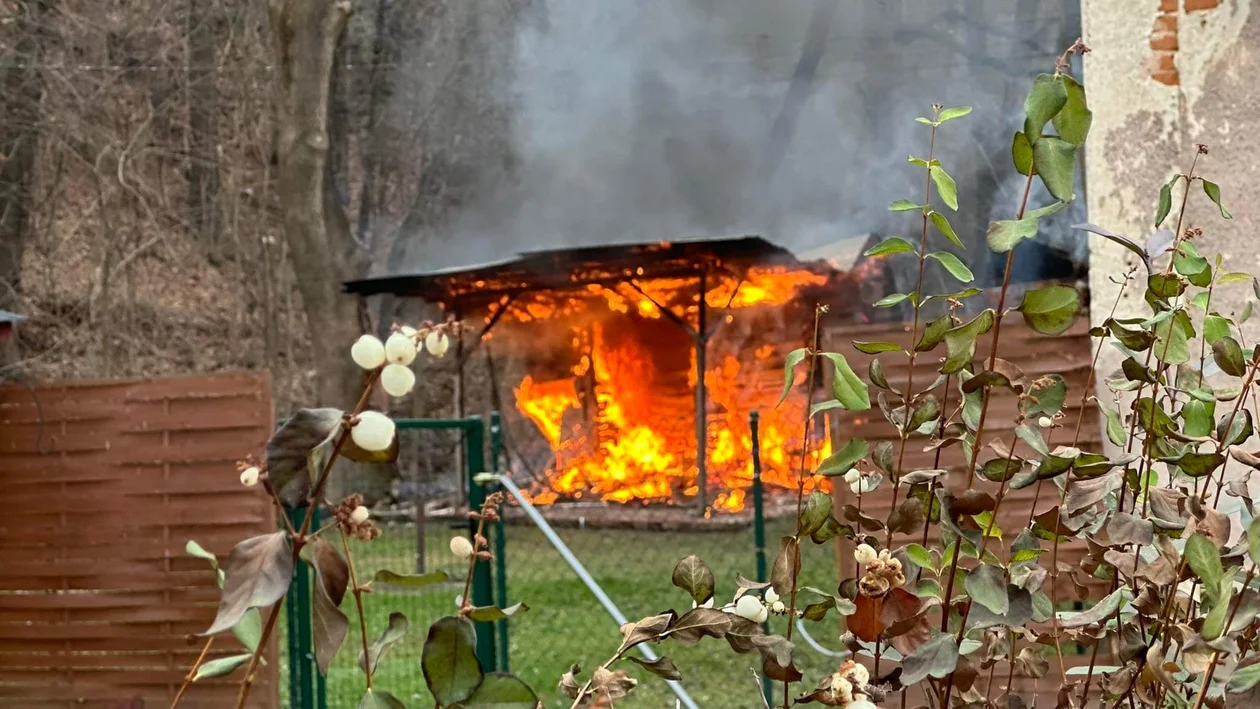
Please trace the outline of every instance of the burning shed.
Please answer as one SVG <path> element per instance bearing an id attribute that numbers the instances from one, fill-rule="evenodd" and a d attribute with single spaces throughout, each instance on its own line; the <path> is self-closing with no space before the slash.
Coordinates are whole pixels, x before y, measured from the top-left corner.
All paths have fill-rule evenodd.
<path id="1" fill-rule="evenodd" d="M 540 250 L 482 266 L 350 282 L 345 289 L 359 295 L 391 294 L 435 303 L 470 326 L 456 348 L 462 387 L 463 362 L 480 344 L 493 339 L 496 352 L 521 365 L 510 388 L 517 418 L 530 424 L 544 464 L 531 493 L 537 503 L 594 498 L 611 502 L 693 504 L 702 509 L 740 510 L 751 482 L 749 412 L 760 409 L 764 480 L 771 486 L 795 487 L 795 465 L 802 450 L 803 403 L 792 400 L 774 408 L 783 385 L 782 365 L 788 352 L 802 345 L 811 330 L 815 303 L 853 302 L 839 295 L 852 283 L 825 261 L 804 261 L 758 236 Z M 830 453 L 826 436 L 816 436 L 808 454 L 816 462 Z"/>

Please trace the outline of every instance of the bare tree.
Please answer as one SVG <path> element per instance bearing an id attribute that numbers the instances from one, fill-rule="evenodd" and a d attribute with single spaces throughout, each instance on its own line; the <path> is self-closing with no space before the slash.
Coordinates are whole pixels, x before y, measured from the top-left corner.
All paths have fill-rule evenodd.
<path id="1" fill-rule="evenodd" d="M 12 30 L 15 41 L 14 49 L 0 70 L 0 309 L 17 310 L 21 283 L 23 253 L 30 229 L 39 127 L 40 108 L 43 86 L 39 65 L 42 61 L 45 18 L 52 4 L 51 0 L 31 0 L 17 4 L 17 17 Z M 16 358 L 16 350 L 6 346 L 0 353 L 0 360 Z"/>
<path id="2" fill-rule="evenodd" d="M 188 169 L 190 223 L 205 245 L 212 259 L 217 259 L 220 249 L 219 172 L 218 93 L 216 85 L 216 29 L 220 11 L 215 0 L 188 0 L 187 15 L 187 43 L 188 130 L 190 154 Z"/>
<path id="3" fill-rule="evenodd" d="M 323 374 L 316 384 L 316 399 L 320 405 L 343 405 L 354 398 L 360 375 L 347 353 L 347 346 L 362 330 L 357 302 L 342 294 L 341 283 L 362 273 L 365 260 L 350 231 L 347 216 L 328 176 L 330 95 L 333 65 L 351 7 L 346 0 L 271 0 L 271 23 L 274 39 L 276 81 L 276 127 L 277 187 L 284 233 L 303 304 L 315 368 Z"/>

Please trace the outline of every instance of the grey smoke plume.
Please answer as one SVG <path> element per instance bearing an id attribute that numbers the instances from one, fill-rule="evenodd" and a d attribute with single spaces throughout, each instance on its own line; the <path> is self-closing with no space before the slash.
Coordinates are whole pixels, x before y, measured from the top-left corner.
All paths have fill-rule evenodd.
<path id="1" fill-rule="evenodd" d="M 1055 56 L 1079 35 L 1079 5 L 1071 0 L 546 0 L 539 22 L 520 23 L 505 97 L 512 110 L 510 143 L 515 165 L 508 178 L 487 183 L 422 249 L 412 249 L 402 271 L 429 270 L 501 259 L 522 250 L 690 237 L 758 234 L 796 251 L 871 232 L 917 233 L 915 215 L 890 214 L 885 207 L 895 198 L 922 198 L 922 172 L 906 163 L 907 154 L 927 155 L 928 128 L 913 121 L 934 103 L 974 106 L 973 115 L 943 127 L 935 152 L 958 182 L 963 208 L 953 225 L 969 244 L 967 259 L 980 277 L 988 265 L 982 236 L 989 219 L 1012 217 L 1023 182 L 1013 189 L 1009 137 L 1019 126 L 1030 76 L 1052 69 Z M 1058 237 L 1071 249 L 1075 237 Z"/>

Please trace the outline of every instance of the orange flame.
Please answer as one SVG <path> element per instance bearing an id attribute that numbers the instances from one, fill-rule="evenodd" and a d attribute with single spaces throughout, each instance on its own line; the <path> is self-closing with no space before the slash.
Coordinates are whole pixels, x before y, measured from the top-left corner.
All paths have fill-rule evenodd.
<path id="1" fill-rule="evenodd" d="M 661 321 L 663 306 L 683 318 L 699 309 L 694 280 L 656 279 L 612 288 L 591 284 L 579 298 L 556 293 L 539 293 L 504 315 L 519 321 L 562 319 L 573 328 L 571 375 L 543 382 L 526 375 L 515 390 L 517 409 L 536 425 L 556 456 L 547 477 L 550 489 L 535 491 L 533 502 L 541 504 L 593 494 L 606 501 L 678 502 L 698 493 L 694 412 L 695 352 L 692 347 L 689 360 L 679 358 L 682 339 L 658 343 L 655 329 L 637 333 L 627 325 L 652 323 L 651 328 L 671 327 Z M 712 358 L 704 374 L 708 398 L 706 468 L 715 510 L 742 510 L 752 479 L 750 411 L 760 410 L 762 476 L 768 487 L 796 489 L 805 420 L 805 402 L 796 396 L 775 407 L 782 384 L 782 359 L 798 335 L 768 332 L 761 336 L 763 344 L 735 354 L 709 351 Z M 751 270 L 744 280 L 723 276 L 704 295 L 710 308 L 727 308 L 727 323 L 733 310 L 758 307 L 775 309 L 795 297 L 802 287 L 823 284 L 827 278 L 809 271 L 765 268 Z M 831 452 L 827 441 L 812 441 L 804 462 L 808 471 Z M 809 479 L 807 489 L 825 485 L 824 479 Z M 680 370 L 689 366 L 684 389 Z"/>

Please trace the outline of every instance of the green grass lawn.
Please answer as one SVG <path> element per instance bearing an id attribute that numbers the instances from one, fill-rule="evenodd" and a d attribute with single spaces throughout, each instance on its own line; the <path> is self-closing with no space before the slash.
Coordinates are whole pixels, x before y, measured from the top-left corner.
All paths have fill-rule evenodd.
<path id="1" fill-rule="evenodd" d="M 570 701 L 555 688 L 560 677 L 574 662 L 592 670 L 616 651 L 620 638 L 616 624 L 546 540 L 533 526 L 515 525 L 507 527 L 508 602 L 524 601 L 531 610 L 510 620 L 511 670 L 536 689 L 547 707 L 569 707 Z M 698 554 L 711 565 L 718 580 L 718 601 L 730 600 L 736 572 L 752 578 L 756 572 L 751 529 L 733 532 L 682 533 L 594 530 L 559 530 L 559 534 L 630 620 L 672 609 L 682 612 L 690 608 L 691 600 L 669 582 L 674 563 L 688 554 Z M 403 611 L 412 622 L 409 636 L 385 657 L 373 683 L 392 692 L 411 707 L 432 707 L 420 669 L 421 648 L 429 622 L 456 611 L 455 597 L 463 587 L 452 583 L 413 593 L 375 593 L 366 597 L 369 637 L 381 632 L 391 611 Z M 683 674 L 683 684 L 698 704 L 707 708 L 760 707 L 749 667 L 760 663 L 755 655 L 734 655 L 724 641 L 708 639 L 695 646 L 667 642 L 657 646 L 657 652 L 672 659 Z M 380 539 L 354 548 L 357 571 L 366 579 L 383 567 L 402 573 L 414 571 L 415 530 L 401 526 L 387 529 Z M 365 687 L 356 660 L 361 643 L 352 597 L 348 595 L 342 608 L 351 618 L 350 635 L 327 675 L 329 707 L 355 707 Z M 640 707 L 674 707 L 674 697 L 664 682 L 626 661 L 620 667 L 641 681 L 636 696 L 622 705 Z M 831 545 L 804 549 L 802 584 L 834 590 L 836 576 Z M 426 545 L 429 569 L 442 569 L 462 580 L 464 569 L 446 548 L 452 528 L 432 524 Z M 803 644 L 798 642 L 798 661 L 808 685 L 832 669 L 833 662 Z M 837 647 L 838 615 L 811 626 L 812 635 L 827 647 Z M 788 525 L 772 524 L 767 533 L 771 557 Z M 781 618 L 775 632 L 783 632 L 785 623 Z"/>

